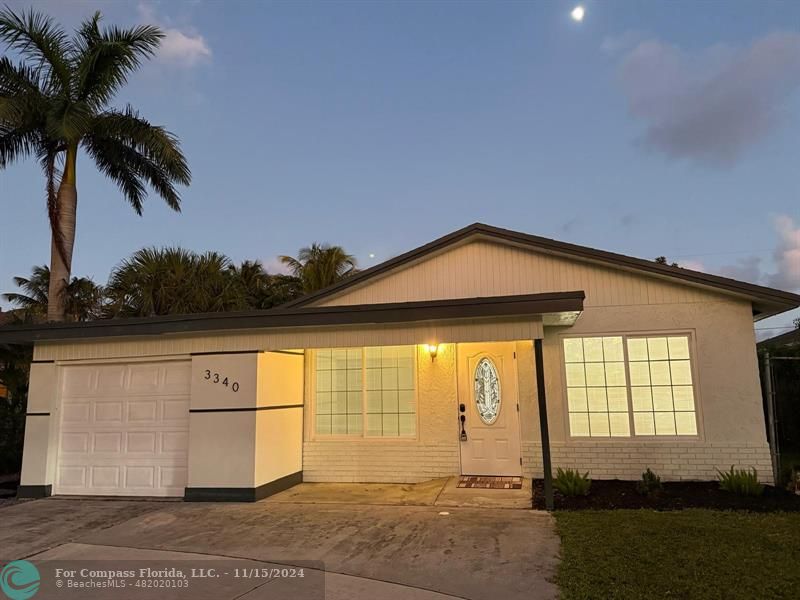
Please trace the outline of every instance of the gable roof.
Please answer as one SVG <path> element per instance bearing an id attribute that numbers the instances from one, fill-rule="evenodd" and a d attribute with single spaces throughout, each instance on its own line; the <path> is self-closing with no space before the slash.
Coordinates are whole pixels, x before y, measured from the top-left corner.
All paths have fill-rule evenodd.
<path id="1" fill-rule="evenodd" d="M 676 280 L 681 283 L 708 288 L 747 299 L 752 302 L 754 319 L 759 320 L 800 306 L 800 295 L 719 276 L 633 257 L 492 226 L 481 223 L 475 223 L 360 272 L 319 291 L 302 297 L 283 305 L 287 308 L 307 306 L 331 297 L 439 252 L 472 239 L 481 239 L 523 247 L 530 249 L 610 266 L 615 268 L 643 273 L 660 278 Z"/>

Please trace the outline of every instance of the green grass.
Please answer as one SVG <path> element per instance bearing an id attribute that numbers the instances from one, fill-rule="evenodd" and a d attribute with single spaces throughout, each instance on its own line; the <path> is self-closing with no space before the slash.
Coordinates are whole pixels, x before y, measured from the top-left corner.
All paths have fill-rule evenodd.
<path id="1" fill-rule="evenodd" d="M 800 591 L 800 513 L 765 513 L 727 512 L 700 509 L 668 512 L 635 510 L 555 512 L 562 543 L 561 552 L 562 559 L 557 576 L 563 599 L 634 599 L 653 598 L 714 599 L 797 598 Z"/>

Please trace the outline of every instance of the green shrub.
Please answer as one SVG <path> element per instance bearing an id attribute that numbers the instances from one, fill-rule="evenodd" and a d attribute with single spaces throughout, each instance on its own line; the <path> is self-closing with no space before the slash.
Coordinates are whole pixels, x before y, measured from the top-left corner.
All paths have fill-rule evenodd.
<path id="1" fill-rule="evenodd" d="M 638 481 L 636 486 L 637 492 L 643 495 L 649 495 L 647 496 L 655 495 L 662 490 L 662 485 L 660 477 L 654 473 L 651 469 L 647 468 L 642 474 L 641 480 Z"/>
<path id="2" fill-rule="evenodd" d="M 736 469 L 732 465 L 730 471 L 722 472 L 718 470 L 719 476 L 720 488 L 726 491 L 741 495 L 752 496 L 758 496 L 762 494 L 764 486 L 759 482 L 757 472 L 754 467 L 751 471 L 743 469 Z"/>
<path id="3" fill-rule="evenodd" d="M 588 478 L 588 471 L 582 475 L 576 470 L 570 469 L 563 470 L 560 466 L 557 470 L 557 475 L 553 482 L 554 487 L 565 496 L 584 496 L 588 495 L 592 480 Z"/>

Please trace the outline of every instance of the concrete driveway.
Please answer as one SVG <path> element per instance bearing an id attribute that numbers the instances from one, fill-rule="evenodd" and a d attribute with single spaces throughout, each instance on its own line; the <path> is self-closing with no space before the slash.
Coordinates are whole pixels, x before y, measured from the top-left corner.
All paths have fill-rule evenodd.
<path id="1" fill-rule="evenodd" d="M 39 565 L 43 561 L 94 561 L 90 564 L 121 565 L 128 561 L 146 561 L 155 565 L 224 564 L 227 568 L 301 565 L 324 582 L 324 598 L 441 600 L 450 596 L 478 600 L 554 598 L 558 592 L 551 582 L 556 567 L 559 544 L 551 515 L 527 510 L 326 504 L 309 504 L 265 501 L 249 504 L 67 499 L 51 498 L 0 508 L 0 560 L 26 558 Z M 137 596 L 127 593 L 130 598 L 270 598 L 275 597 L 320 598 L 321 586 L 300 594 L 290 581 L 235 580 L 225 577 L 187 589 Z M 78 598 L 113 598 L 107 590 L 74 590 Z M 43 574 L 39 597 L 46 598 L 46 578 Z M 64 590 L 59 591 L 58 598 L 72 597 Z"/>

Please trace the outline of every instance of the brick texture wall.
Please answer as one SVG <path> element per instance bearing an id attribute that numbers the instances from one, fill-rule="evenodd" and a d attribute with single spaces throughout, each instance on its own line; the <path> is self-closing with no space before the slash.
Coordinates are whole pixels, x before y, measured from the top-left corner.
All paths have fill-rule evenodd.
<path id="1" fill-rule="evenodd" d="M 761 482 L 772 483 L 772 469 L 768 445 L 715 442 L 672 442 L 668 444 L 656 442 L 635 442 L 626 440 L 618 443 L 609 442 L 551 443 L 551 454 L 553 470 L 557 467 L 570 468 L 588 472 L 593 479 L 613 479 L 638 480 L 645 469 L 650 468 L 665 481 L 684 480 L 717 480 L 718 470 L 727 470 L 732 464 L 738 468 L 757 468 Z M 539 442 L 523 442 L 523 474 L 528 477 L 542 477 L 541 446 Z"/>

